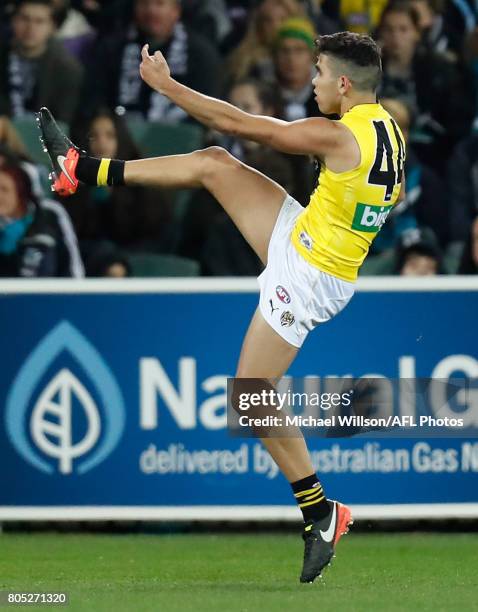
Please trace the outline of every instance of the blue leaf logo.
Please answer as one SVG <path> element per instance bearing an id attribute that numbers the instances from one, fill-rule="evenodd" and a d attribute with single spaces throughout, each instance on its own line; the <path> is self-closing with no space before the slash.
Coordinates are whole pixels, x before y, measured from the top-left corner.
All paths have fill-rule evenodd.
<path id="1" fill-rule="evenodd" d="M 34 467 L 48 474 L 55 472 L 53 466 L 43 458 L 31 444 L 27 435 L 28 427 L 26 420 L 29 406 L 36 388 L 43 378 L 47 370 L 61 352 L 67 351 L 80 366 L 99 397 L 103 409 L 101 415 L 92 397 L 82 382 L 68 369 L 62 368 L 46 386 L 36 402 L 31 415 L 29 428 L 32 439 L 39 450 L 58 461 L 58 469 L 63 475 L 72 473 L 74 460 L 95 449 L 91 455 L 77 466 L 77 473 L 84 474 L 106 459 L 117 445 L 123 432 L 125 423 L 125 410 L 121 391 L 111 371 L 95 347 L 74 327 L 68 321 L 62 321 L 41 341 L 27 359 L 13 382 L 6 401 L 6 429 L 11 442 L 20 454 Z M 73 407 L 73 399 L 82 408 L 87 424 L 86 433 L 81 440 L 73 442 L 72 425 L 75 414 Z M 95 450 L 101 431 L 105 431 L 101 443 Z"/>

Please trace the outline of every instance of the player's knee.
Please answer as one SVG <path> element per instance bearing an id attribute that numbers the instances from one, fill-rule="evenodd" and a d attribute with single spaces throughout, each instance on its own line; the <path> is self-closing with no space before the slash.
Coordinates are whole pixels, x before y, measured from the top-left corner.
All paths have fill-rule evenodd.
<path id="1" fill-rule="evenodd" d="M 227 167 L 232 167 L 240 164 L 228 151 L 221 147 L 213 146 L 201 151 L 203 163 L 203 175 L 206 180 L 217 176 Z"/>

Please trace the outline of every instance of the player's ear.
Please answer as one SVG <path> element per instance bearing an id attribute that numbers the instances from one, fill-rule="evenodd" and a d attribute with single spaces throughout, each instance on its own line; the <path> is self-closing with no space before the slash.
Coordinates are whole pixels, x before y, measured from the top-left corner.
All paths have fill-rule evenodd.
<path id="1" fill-rule="evenodd" d="M 343 75 L 339 77 L 339 81 L 338 86 L 340 94 L 344 95 L 349 91 L 352 86 L 352 84 L 350 80 L 346 75 Z"/>

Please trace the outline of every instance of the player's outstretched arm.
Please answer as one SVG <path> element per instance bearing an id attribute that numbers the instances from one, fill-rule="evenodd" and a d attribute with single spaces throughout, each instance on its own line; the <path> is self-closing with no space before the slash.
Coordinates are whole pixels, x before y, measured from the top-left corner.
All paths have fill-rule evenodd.
<path id="1" fill-rule="evenodd" d="M 248 114 L 226 102 L 206 96 L 179 83 L 171 77 L 169 67 L 163 55 L 158 51 L 151 57 L 148 52 L 148 44 L 142 50 L 141 76 L 148 85 L 165 96 L 195 119 L 211 128 L 219 131 L 255 141 L 286 153 L 319 156 L 325 156 L 335 148 L 340 138 L 340 127 L 334 122 L 324 118 L 313 118 L 292 122 L 288 122 L 273 118 Z"/>

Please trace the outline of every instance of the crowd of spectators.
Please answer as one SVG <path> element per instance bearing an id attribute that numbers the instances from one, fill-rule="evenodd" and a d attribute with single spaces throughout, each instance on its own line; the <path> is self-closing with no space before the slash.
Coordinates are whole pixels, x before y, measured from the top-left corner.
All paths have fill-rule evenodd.
<path id="1" fill-rule="evenodd" d="M 140 50 L 145 42 L 165 55 L 175 79 L 203 93 L 225 99 L 248 112 L 291 120 L 320 115 L 311 86 L 316 60 L 314 42 L 318 35 L 345 30 L 371 34 L 382 47 L 384 78 L 378 93 L 381 101 L 400 126 L 407 142 L 407 196 L 393 211 L 375 243 L 363 269 L 364 274 L 478 274 L 478 131 L 478 4 L 473 0 L 106 0 L 6 0 L 0 7 L 0 276 L 140 276 L 133 263 L 145 255 L 193 260 L 203 275 L 258 275 L 261 263 L 214 199 L 203 191 L 180 192 L 134 187 L 81 187 L 74 196 L 63 200 L 46 191 L 45 169 L 33 156 L 18 127 L 32 122 L 39 106 L 47 106 L 66 127 L 74 141 L 93 155 L 131 160 L 146 156 L 140 135 L 155 125 L 169 126 L 168 139 L 175 141 L 175 130 L 188 125 L 205 145 L 218 144 L 284 186 L 305 207 L 317 180 L 316 169 L 310 159 L 277 153 L 261 145 L 211 132 L 204 132 L 182 110 L 145 85 L 139 76 Z"/>

